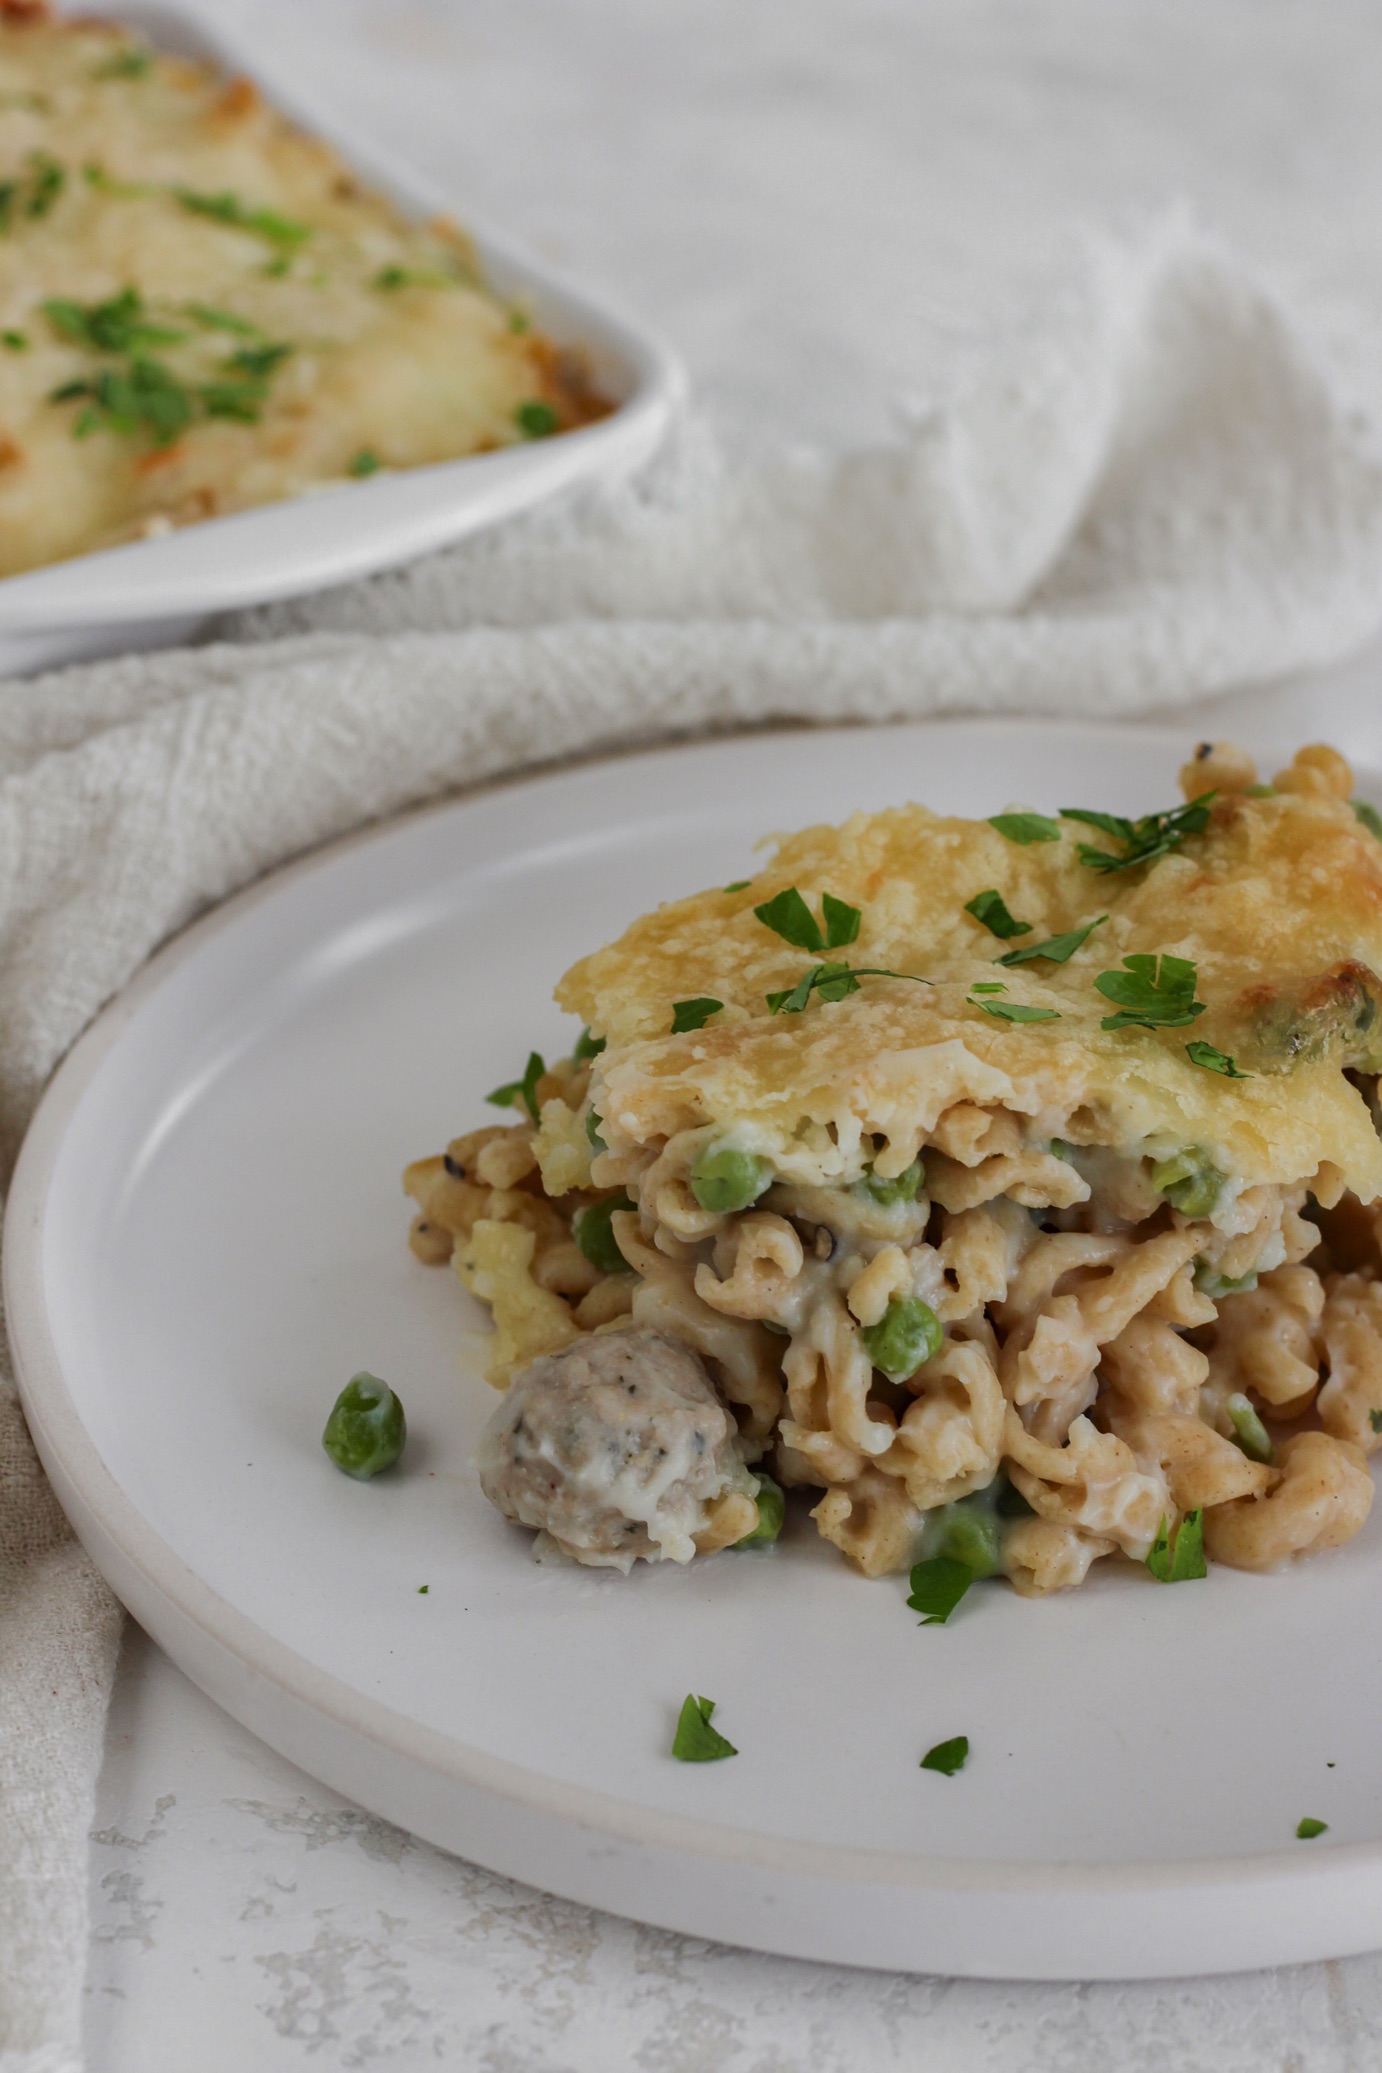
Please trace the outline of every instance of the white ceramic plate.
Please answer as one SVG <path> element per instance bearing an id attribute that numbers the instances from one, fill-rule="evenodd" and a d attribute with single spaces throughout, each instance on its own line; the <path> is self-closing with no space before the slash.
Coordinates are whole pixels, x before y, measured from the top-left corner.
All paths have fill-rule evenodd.
<path id="1" fill-rule="evenodd" d="M 601 390 L 618 406 L 606 420 L 551 439 L 324 490 L 0 580 L 0 673 L 185 638 L 213 613 L 344 583 L 456 541 L 579 483 L 626 473 L 649 455 L 661 437 L 684 386 L 680 363 L 657 336 L 496 237 L 478 230 L 466 215 L 489 280 L 501 294 L 524 300 L 550 337 L 584 349 Z M 381 149 L 349 133 L 298 89 L 271 76 L 257 50 L 241 49 L 185 8 L 130 2 L 110 11 L 157 46 L 258 78 L 268 98 L 308 131 L 327 138 L 370 186 L 388 195 L 407 215 L 425 218 L 456 209 L 456 202 Z"/>
<path id="2" fill-rule="evenodd" d="M 575 1033 L 549 1003 L 560 970 L 656 900 L 744 874 L 762 831 L 919 796 L 967 813 L 1078 801 L 1129 812 L 1170 803 L 1183 737 L 999 723 L 777 735 L 613 761 L 438 808 L 326 852 L 258 886 L 174 943 L 79 1043 L 47 1094 L 20 1160 L 5 1228 L 6 1297 L 28 1415 L 61 1499 L 94 1557 L 141 1622 L 212 1696 L 287 1755 L 370 1808 L 464 1855 L 563 1894 L 674 1928 L 797 1955 L 937 1972 L 1048 1977 L 1191 1973 L 1339 1954 L 1382 1943 L 1381 1515 L 1346 1549 L 1270 1579 L 1217 1570 L 1197 1589 L 1163 1589 L 1130 1565 L 1102 1564 L 1079 1593 L 1036 1604 L 985 1586 L 948 1629 L 919 1629 L 900 1578 L 866 1584 L 798 1517 L 778 1550 L 620 1576 L 541 1566 L 481 1497 L 467 1456 L 493 1398 L 478 1376 L 480 1313 L 450 1275 L 409 1255 L 399 1168 L 488 1116 L 482 1097 L 535 1047 L 557 1055 Z M 405 1398 L 412 1435 L 401 1471 L 360 1486 L 329 1465 L 318 1438 L 337 1389 L 361 1366 L 389 1377 Z M 706 1768 L 670 1760 L 672 1725 L 687 1690 L 713 1697 L 738 1758 Z M 973 1743 L 968 1769 L 951 1780 L 918 1769 L 924 1749 L 961 1732 Z M 1327 1838 L 1296 1842 L 1301 1815 L 1327 1820 Z"/>

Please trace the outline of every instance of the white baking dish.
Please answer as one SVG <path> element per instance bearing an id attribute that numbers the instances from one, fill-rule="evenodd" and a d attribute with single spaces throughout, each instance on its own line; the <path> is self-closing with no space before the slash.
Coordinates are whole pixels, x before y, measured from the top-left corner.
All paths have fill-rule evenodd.
<path id="1" fill-rule="evenodd" d="M 217 612 L 335 585 L 434 550 L 555 495 L 575 483 L 626 473 L 649 454 L 663 434 L 684 381 L 678 360 L 660 339 L 474 226 L 463 208 L 379 148 L 361 142 L 185 8 L 117 3 L 109 11 L 158 46 L 256 77 L 268 97 L 306 129 L 327 139 L 367 182 L 415 217 L 456 212 L 474 237 L 488 276 L 499 293 L 524 299 L 539 326 L 557 341 L 583 347 L 600 388 L 618 405 L 611 417 L 555 438 L 342 486 L 197 524 L 175 532 L 0 579 L 0 673 L 10 674 L 94 655 L 156 646 L 191 637 Z"/>

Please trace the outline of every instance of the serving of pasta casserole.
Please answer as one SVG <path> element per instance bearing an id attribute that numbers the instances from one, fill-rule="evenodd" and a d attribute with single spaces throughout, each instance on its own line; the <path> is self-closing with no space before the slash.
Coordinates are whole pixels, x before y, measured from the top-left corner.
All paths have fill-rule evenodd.
<path id="1" fill-rule="evenodd" d="M 1339 1546 L 1364 1525 L 1373 1497 L 1367 1458 L 1382 1442 L 1382 1143 L 1382 825 L 1331 748 L 1307 747 L 1268 784 L 1237 748 L 1203 743 L 1182 772 L 1185 804 L 1133 819 L 1079 804 L 964 821 L 908 805 L 785 836 L 756 877 L 662 906 L 566 973 L 556 999 L 587 1026 L 572 1056 L 494 1093 L 519 1119 L 473 1131 L 407 1170 L 417 1257 L 453 1267 L 494 1316 L 492 1381 L 504 1392 L 476 1453 L 483 1489 L 504 1514 L 581 1563 L 681 1560 L 774 1537 L 787 1490 L 805 1492 L 817 1530 L 869 1577 L 952 1555 L 1032 1596 L 1080 1584 L 1096 1561 L 1119 1554 L 1171 1577 L 1193 1530 L 1207 1560 L 1256 1571 Z"/>
<path id="2" fill-rule="evenodd" d="M 454 459 L 562 431 L 605 413 L 579 365 L 487 287 L 470 241 L 450 222 L 416 223 L 361 185 L 336 152 L 271 109 L 249 82 L 156 50 L 109 21 L 50 17 L 39 0 L 0 3 L 0 576 L 380 471 Z"/>

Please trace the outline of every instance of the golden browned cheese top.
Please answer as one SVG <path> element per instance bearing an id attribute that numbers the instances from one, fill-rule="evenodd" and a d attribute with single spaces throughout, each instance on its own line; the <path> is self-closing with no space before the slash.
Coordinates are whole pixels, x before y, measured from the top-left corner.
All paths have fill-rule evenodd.
<path id="1" fill-rule="evenodd" d="M 785 837 L 773 861 L 742 891 L 711 890 L 660 908 L 565 975 L 557 999 L 609 1040 L 596 1071 L 614 1129 L 636 1142 L 711 1121 L 772 1152 L 806 1142 L 845 1142 L 863 1126 L 895 1141 L 953 1098 L 1015 1108 L 1040 1131 L 1119 1146 L 1201 1144 L 1243 1181 L 1301 1179 L 1329 1159 L 1366 1200 L 1382 1191 L 1382 1150 L 1365 1100 L 1345 1070 L 1378 1071 L 1382 1046 L 1382 846 L 1342 799 L 1294 794 L 1256 797 L 1233 793 L 1214 800 L 1207 829 L 1147 865 L 1103 874 L 1079 859 L 1080 843 L 1114 849 L 1101 833 L 1063 819 L 1059 840 L 1018 846 L 985 822 L 943 817 L 914 804 Z M 1103 1029 L 1116 1008 L 1093 981 L 1139 952 L 1192 961 L 1203 1012 L 1188 1027 Z M 862 910 L 859 938 L 846 949 L 816 954 L 792 948 L 755 916 L 754 908 L 794 885 L 817 915 L 825 892 Z M 913 976 L 863 979 L 850 997 L 773 1015 L 764 1000 L 828 958 Z M 1067 963 L 997 964 L 1003 953 L 1080 927 L 1106 915 Z M 999 941 L 964 908 L 989 888 L 1030 931 Z M 674 1003 L 704 995 L 726 1004 L 701 1030 L 670 1036 Z M 1231 1055 L 1247 1078 L 1230 1079 L 1192 1062 L 1186 1044 L 1199 1042 Z M 983 998 L 1053 1010 L 1056 1019 L 1013 1024 L 984 1011 Z M 975 982 L 1007 990 L 975 997 Z"/>
<path id="2" fill-rule="evenodd" d="M 573 366 L 482 282 L 469 241 L 448 223 L 416 224 L 360 185 L 334 151 L 281 118 L 249 84 L 153 51 L 109 23 L 35 18 L 0 10 L 0 575 L 363 474 L 459 457 L 565 428 L 601 411 Z"/>

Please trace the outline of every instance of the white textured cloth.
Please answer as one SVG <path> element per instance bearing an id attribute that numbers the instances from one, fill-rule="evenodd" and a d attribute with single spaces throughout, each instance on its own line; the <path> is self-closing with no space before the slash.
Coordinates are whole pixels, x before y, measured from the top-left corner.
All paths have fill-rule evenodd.
<path id="1" fill-rule="evenodd" d="M 1269 298 L 1210 244 L 1178 222 L 1133 245 L 1099 244 L 1067 287 L 991 353 L 964 395 L 919 417 L 892 449 L 837 457 L 787 456 L 736 471 L 700 435 L 684 436 L 647 476 L 374 583 L 240 619 L 215 646 L 82 668 L 0 691 L 0 1174 L 7 1171 L 43 1083 L 79 1031 L 161 941 L 205 907 L 296 852 L 422 799 L 520 766 L 659 735 L 788 719 L 898 718 L 965 709 L 1124 715 L 1342 656 L 1382 625 L 1382 463 L 1368 427 L 1349 416 Z M 0 2073 L 70 2073 L 76 2064 L 85 1913 L 85 1836 L 119 1626 L 114 1606 L 64 1529 L 28 1447 L 8 1376 L 0 1372 Z"/>

